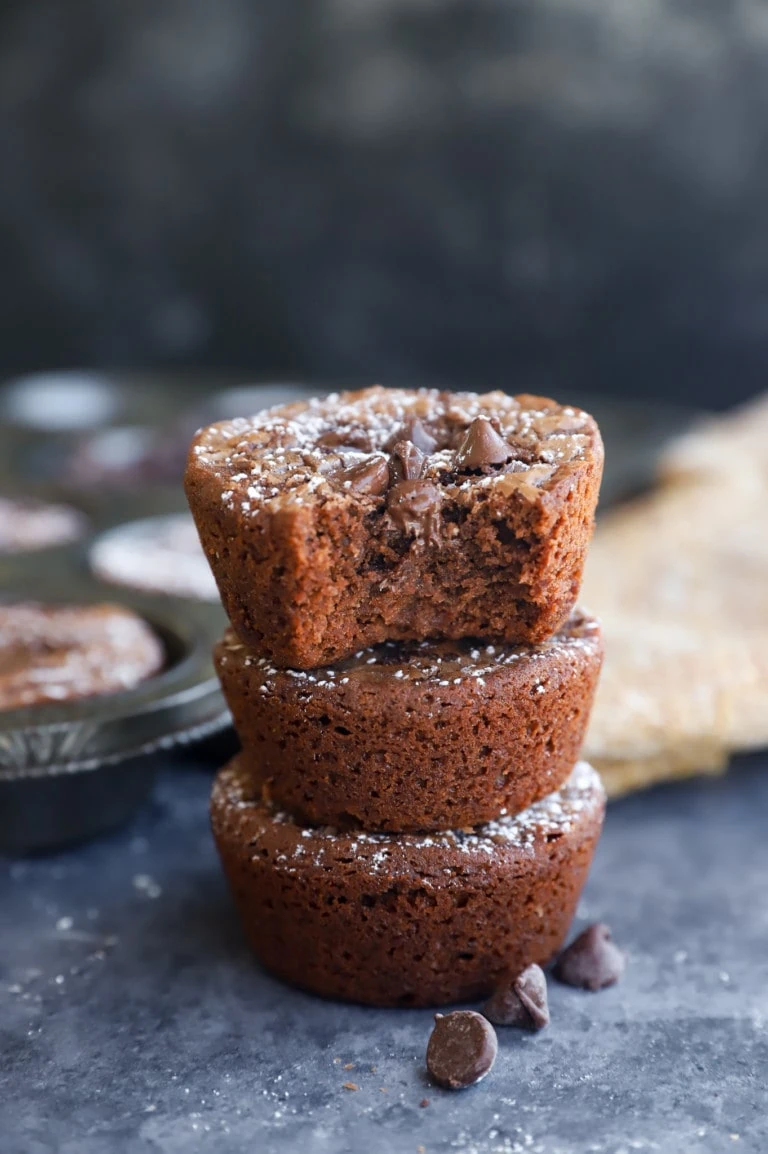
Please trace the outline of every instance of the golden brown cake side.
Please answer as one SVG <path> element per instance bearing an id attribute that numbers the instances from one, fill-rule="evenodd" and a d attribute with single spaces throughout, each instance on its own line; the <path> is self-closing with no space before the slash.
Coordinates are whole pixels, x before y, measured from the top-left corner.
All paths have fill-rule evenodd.
<path id="1" fill-rule="evenodd" d="M 439 1005 L 486 996 L 503 973 L 547 962 L 560 948 L 570 925 L 601 829 L 605 796 L 596 773 L 584 763 L 577 765 L 565 786 L 515 818 L 500 819 L 472 831 L 429 835 L 391 835 L 304 828 L 256 798 L 237 758 L 217 776 L 212 797 L 212 825 L 219 853 L 250 944 L 263 964 L 281 978 L 320 995 L 376 1005 Z"/>
<path id="2" fill-rule="evenodd" d="M 576 612 L 559 635 L 537 646 L 504 646 L 471 641 L 390 643 L 361 651 L 343 663 L 310 671 L 281 670 L 248 650 L 230 629 L 215 650 L 216 667 L 243 747 L 241 764 L 262 796 L 307 822 L 386 831 L 438 830 L 473 826 L 505 814 L 514 814 L 560 787 L 570 773 L 581 748 L 603 656 L 600 629 L 595 619 Z"/>

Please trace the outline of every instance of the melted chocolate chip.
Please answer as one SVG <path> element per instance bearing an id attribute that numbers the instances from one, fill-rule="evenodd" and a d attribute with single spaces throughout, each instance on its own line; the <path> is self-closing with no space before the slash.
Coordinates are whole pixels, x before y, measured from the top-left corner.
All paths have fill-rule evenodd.
<path id="1" fill-rule="evenodd" d="M 369 432 L 362 428 L 349 428 L 340 430 L 334 429 L 327 430 L 317 438 L 317 445 L 324 448 L 329 448 L 338 450 L 343 449 L 363 451 L 371 451 L 371 438 Z"/>
<path id="2" fill-rule="evenodd" d="M 605 924 L 597 923 L 588 927 L 560 954 L 553 972 L 556 978 L 565 984 L 593 991 L 615 984 L 623 974 L 626 963 L 625 955 L 614 943 L 609 929 Z"/>
<path id="3" fill-rule="evenodd" d="M 395 443 L 402 440 L 410 441 L 425 455 L 431 454 L 437 447 L 437 441 L 431 433 L 426 429 L 421 420 L 413 415 L 409 415 L 405 420 L 401 429 L 395 436 Z"/>
<path id="4" fill-rule="evenodd" d="M 434 1027 L 428 1043 L 426 1058 L 427 1069 L 435 1082 L 448 1089 L 462 1089 L 477 1083 L 490 1071 L 496 1058 L 498 1046 L 495 1032 L 491 1024 L 481 1015 L 473 1011 L 456 1011 L 446 1015 L 436 1014 Z"/>
<path id="5" fill-rule="evenodd" d="M 542 1029 L 548 1025 L 550 1020 L 547 997 L 547 987 L 545 975 L 538 965 L 532 964 L 515 977 L 509 977 L 502 982 L 483 1008 L 483 1015 L 496 1025 L 512 1026 L 535 1031 Z"/>
<path id="6" fill-rule="evenodd" d="M 402 532 L 436 543 L 439 537 L 441 493 L 438 487 L 428 480 L 403 480 L 392 487 L 387 496 L 387 509 L 397 528 Z"/>
<path id="7" fill-rule="evenodd" d="M 396 442 L 392 451 L 392 469 L 395 480 L 415 480 L 421 476 L 424 462 L 424 455 L 421 451 L 412 441 L 405 440 Z"/>
<path id="8" fill-rule="evenodd" d="M 503 464 L 512 457 L 513 452 L 511 448 L 496 431 L 487 417 L 476 417 L 470 425 L 464 438 L 457 451 L 456 460 L 456 468 L 463 470 L 481 469 L 488 466 L 497 466 Z"/>
<path id="9" fill-rule="evenodd" d="M 348 482 L 350 491 L 366 495 L 381 496 L 387 491 L 390 481 L 389 465 L 383 456 L 379 456 L 354 465 L 335 474 L 335 479 L 343 484 Z"/>

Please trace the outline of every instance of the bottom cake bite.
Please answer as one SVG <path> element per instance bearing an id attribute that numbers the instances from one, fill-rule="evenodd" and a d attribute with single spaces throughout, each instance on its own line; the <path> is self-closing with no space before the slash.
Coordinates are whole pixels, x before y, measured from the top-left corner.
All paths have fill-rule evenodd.
<path id="1" fill-rule="evenodd" d="M 249 941 L 262 963 L 280 978 L 320 995 L 381 1006 L 440 1005 L 487 996 L 504 973 L 519 972 L 532 963 L 544 964 L 559 950 L 567 934 L 601 829 L 605 797 L 598 775 L 587 763 L 578 763 L 562 788 L 517 815 L 471 829 L 427 835 L 371 833 L 299 826 L 290 816 L 263 803 L 240 758 L 236 758 L 216 777 L 211 804 L 213 835 Z"/>

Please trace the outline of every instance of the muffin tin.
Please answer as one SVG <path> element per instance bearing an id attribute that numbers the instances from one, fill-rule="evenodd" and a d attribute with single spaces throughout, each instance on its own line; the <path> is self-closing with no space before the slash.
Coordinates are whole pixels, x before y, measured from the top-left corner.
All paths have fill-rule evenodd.
<path id="1" fill-rule="evenodd" d="M 78 539 L 24 553 L 0 554 L 0 599 L 76 604 L 109 601 L 129 607 L 145 619 L 162 640 L 167 657 L 164 670 L 132 689 L 71 702 L 45 704 L 0 712 L 0 853 L 40 852 L 95 835 L 126 820 L 149 795 L 160 755 L 208 740 L 212 763 L 233 752 L 229 714 L 212 667 L 211 651 L 226 622 L 217 598 L 207 601 L 181 595 L 180 589 L 151 593 L 105 581 L 91 570 L 90 555 L 94 545 L 124 531 L 129 542 L 154 517 L 188 515 L 179 476 L 177 480 L 139 468 L 119 480 L 80 477 L 70 464 L 84 436 L 106 438 L 124 428 L 144 430 L 144 441 L 162 447 L 165 431 L 176 437 L 174 449 L 179 458 L 185 428 L 230 415 L 233 404 L 260 407 L 309 393 L 308 387 L 275 385 L 224 390 L 217 400 L 216 382 L 188 382 L 184 389 L 153 380 L 71 373 L 10 383 L 0 390 L 0 493 L 5 497 L 31 498 L 72 506 L 84 513 L 84 532 Z M 98 419 L 89 423 L 87 411 L 67 413 L 67 404 L 91 406 Z"/>
<path id="2" fill-rule="evenodd" d="M 30 570 L 19 565 L 9 581 L 3 573 L 3 600 L 38 600 L 49 603 L 79 604 L 111 601 L 124 605 L 145 619 L 161 639 L 167 656 L 163 671 L 129 690 L 68 702 L 43 704 L 0 713 L 0 852 L 39 851 L 93 835 L 126 819 L 147 795 L 153 780 L 155 763 L 150 755 L 206 738 L 227 728 L 230 721 L 211 662 L 211 646 L 223 627 L 219 606 L 185 603 L 170 597 L 148 597 L 121 590 L 116 593 L 67 563 L 60 550 L 57 565 Z"/>

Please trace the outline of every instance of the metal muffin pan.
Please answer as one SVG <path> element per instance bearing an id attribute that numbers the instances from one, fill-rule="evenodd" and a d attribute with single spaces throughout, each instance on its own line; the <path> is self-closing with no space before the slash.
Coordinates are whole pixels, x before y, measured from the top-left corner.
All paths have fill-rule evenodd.
<path id="1" fill-rule="evenodd" d="M 6 711 L 0 714 L 0 852 L 38 851 L 89 837 L 128 818 L 151 789 L 155 766 L 153 755 L 208 738 L 227 729 L 231 721 L 211 663 L 211 647 L 223 628 L 223 613 L 218 607 L 186 605 L 169 598 L 151 598 L 116 592 L 86 578 L 73 577 L 67 581 L 57 580 L 55 591 L 46 580 L 3 589 L 3 601 L 38 599 L 50 603 L 78 604 L 109 600 L 131 608 L 149 623 L 163 643 L 167 659 L 162 671 L 132 689 L 70 702 L 52 703 Z"/>
<path id="2" fill-rule="evenodd" d="M 39 852 L 96 835 L 127 820 L 150 793 L 160 754 L 184 751 L 193 743 L 212 763 L 231 751 L 233 742 L 229 715 L 213 670 L 210 651 L 226 625 L 222 607 L 171 595 L 143 593 L 101 581 L 90 572 L 88 557 L 93 544 L 103 532 L 150 515 L 185 512 L 186 506 L 181 485 L 142 483 L 113 490 L 97 484 L 79 485 L 37 465 L 64 460 L 77 439 L 90 431 L 82 422 L 66 423 L 60 411 L 53 422 L 17 419 L 27 415 L 17 383 L 0 390 L 0 493 L 7 497 L 30 498 L 72 505 L 86 515 L 87 527 L 79 539 L 22 553 L 0 554 L 0 598 L 74 604 L 110 601 L 131 608 L 145 619 L 162 639 L 167 658 L 163 671 L 130 690 L 83 699 L 0 712 L 0 853 Z M 128 423 L 159 431 L 168 428 L 178 411 L 196 411 L 207 395 L 202 388 L 164 390 L 156 380 L 99 376 L 111 404 L 101 408 L 99 427 Z"/>

